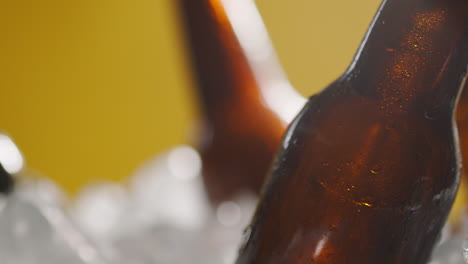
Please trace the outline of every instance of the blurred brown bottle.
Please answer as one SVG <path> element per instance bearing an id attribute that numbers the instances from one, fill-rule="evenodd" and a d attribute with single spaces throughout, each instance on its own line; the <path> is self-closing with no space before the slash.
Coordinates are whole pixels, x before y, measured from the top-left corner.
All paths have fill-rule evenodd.
<path id="1" fill-rule="evenodd" d="M 202 106 L 202 130 L 197 143 L 202 157 L 204 183 L 209 197 L 215 204 L 232 198 L 243 191 L 259 192 L 287 125 L 300 110 L 305 102 L 291 87 L 277 62 L 265 28 L 252 0 L 178 0 L 177 3 L 181 13 L 191 55 L 198 95 Z"/>
<path id="2" fill-rule="evenodd" d="M 468 0 L 385 0 L 381 6 L 354 60 L 346 73 L 321 93 L 311 98 L 285 134 L 282 147 L 273 167 L 272 174 L 266 184 L 262 198 L 250 228 L 246 230 L 244 243 L 236 264 L 303 264 L 308 263 L 365 264 L 388 263 L 421 264 L 427 262 L 452 205 L 459 183 L 460 163 L 458 140 L 454 123 L 454 110 L 468 64 Z"/>
<path id="3" fill-rule="evenodd" d="M 3 165 L 0 162 L 0 194 L 7 194 L 11 192 L 13 190 L 14 182 L 12 175 L 4 169 Z"/>

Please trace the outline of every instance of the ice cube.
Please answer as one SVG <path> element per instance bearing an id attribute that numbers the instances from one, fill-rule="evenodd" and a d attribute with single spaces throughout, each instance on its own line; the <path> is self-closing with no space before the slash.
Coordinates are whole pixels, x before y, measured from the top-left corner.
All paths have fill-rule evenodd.
<path id="1" fill-rule="evenodd" d="M 194 264 L 231 264 L 235 259 L 242 236 L 243 230 L 250 220 L 256 204 L 256 197 L 252 195 L 243 195 L 236 199 L 223 203 L 217 208 L 212 208 L 206 198 L 201 178 L 201 162 L 198 153 L 188 146 L 178 146 L 148 162 L 135 172 L 130 181 L 130 203 L 128 217 L 119 229 L 127 229 L 127 232 L 116 238 L 113 243 L 115 250 L 121 254 L 119 263 L 144 264 L 148 263 L 169 264 L 189 263 Z"/>
<path id="2" fill-rule="evenodd" d="M 120 263 L 148 264 L 152 263 L 165 264 L 180 264 L 184 263 L 199 264 L 232 264 L 237 254 L 237 250 L 241 242 L 243 229 L 246 227 L 252 215 L 256 202 L 255 196 L 243 196 L 238 199 L 224 203 L 217 209 L 210 213 L 201 227 L 197 229 L 186 229 L 176 223 L 162 223 L 158 221 L 147 227 L 136 232 L 130 233 L 114 242 L 115 250 L 121 254 Z"/>
<path id="3" fill-rule="evenodd" d="M 112 182 L 103 182 L 101 183 L 97 183 L 84 188 L 80 193 L 74 202 L 71 211 L 75 220 L 81 228 L 96 240 L 100 242 L 104 242 L 112 239 L 118 233 L 127 212 L 129 200 L 128 199 L 128 194 L 123 186 Z"/>
<path id="4" fill-rule="evenodd" d="M 182 229 L 193 230 L 199 228 L 203 223 L 208 211 L 209 206 L 206 199 L 202 185 L 200 174 L 201 168 L 201 162 L 198 153 L 192 148 L 188 146 L 179 146 L 170 150 L 143 164 L 132 176 L 130 180 L 131 208 L 128 214 L 133 219 L 128 219 L 128 224 L 140 229 L 149 228 L 157 224 L 163 225 L 166 224 Z"/>
<path id="5" fill-rule="evenodd" d="M 256 204 L 256 197 L 252 195 L 243 195 L 236 199 L 223 203 L 217 208 L 212 208 L 205 196 L 201 176 L 201 162 L 198 153 L 188 146 L 178 146 L 143 164 L 130 178 L 128 192 L 124 187 L 110 183 L 90 186 L 82 192 L 72 208 L 73 214 L 82 227 L 86 229 L 100 244 L 98 249 L 102 250 L 102 244 L 106 244 L 112 253 L 112 264 L 180 264 L 184 263 L 199 264 L 231 264 L 235 259 L 244 229 L 250 220 Z"/>
<path id="6" fill-rule="evenodd" d="M 464 243 L 464 238 L 468 237 L 467 234 L 468 222 L 468 218 L 463 217 L 461 222 L 459 226 L 457 226 L 455 230 L 451 223 L 447 223 L 442 232 L 441 238 L 439 242 L 436 246 L 432 254 L 432 261 L 428 264 L 461 264 L 466 263 L 464 259 L 465 249 L 468 244 Z"/>
<path id="7" fill-rule="evenodd" d="M 462 247 L 463 239 L 459 237 L 451 237 L 441 244 L 436 247 L 434 251 L 432 256 L 432 260 L 429 264 L 436 264 L 438 263 L 443 264 L 461 264 L 465 263 L 463 259 L 463 252 Z"/>
<path id="8" fill-rule="evenodd" d="M 49 179 L 38 175 L 33 175 L 29 172 L 22 181 L 21 177 L 16 185 L 15 190 L 18 196 L 22 197 L 30 201 L 36 201 L 42 204 L 54 207 L 64 207 L 68 200 L 65 194 L 62 190 L 56 183 Z"/>
<path id="9" fill-rule="evenodd" d="M 1 200 L 3 207 L 0 213 L 0 263 L 5 264 L 100 264 L 106 263 L 99 254 L 95 248 L 90 245 L 86 239 L 70 222 L 60 209 L 44 202 L 38 197 L 34 200 L 30 200 L 32 197 L 25 196 L 20 193 L 12 193 L 7 197 L 2 197 Z"/>

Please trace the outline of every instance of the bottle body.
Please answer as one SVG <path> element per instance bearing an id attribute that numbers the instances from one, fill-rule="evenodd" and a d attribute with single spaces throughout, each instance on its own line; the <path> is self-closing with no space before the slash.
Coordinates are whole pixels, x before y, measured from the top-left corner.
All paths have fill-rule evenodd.
<path id="1" fill-rule="evenodd" d="M 458 187 L 459 167 L 456 141 L 450 118 L 426 119 L 424 111 L 413 115 L 403 114 L 389 116 L 372 100 L 357 94 L 343 93 L 334 93 L 334 87 L 312 98 L 286 134 L 283 148 L 280 152 L 250 230 L 250 236 L 241 251 L 237 264 L 257 264 L 354 263 L 426 263 L 449 211 Z"/>
<path id="2" fill-rule="evenodd" d="M 458 140 L 454 119 L 454 111 L 468 65 L 468 35 L 468 2 L 455 0 L 384 0 L 354 60 L 346 73 L 321 93 L 311 98 L 301 113 L 291 125 L 283 140 L 283 147 L 277 157 L 252 223 L 246 234 L 246 240 L 240 251 L 237 264 L 306 264 L 354 263 L 423 264 L 427 262 L 453 203 L 459 185 L 460 163 Z"/>

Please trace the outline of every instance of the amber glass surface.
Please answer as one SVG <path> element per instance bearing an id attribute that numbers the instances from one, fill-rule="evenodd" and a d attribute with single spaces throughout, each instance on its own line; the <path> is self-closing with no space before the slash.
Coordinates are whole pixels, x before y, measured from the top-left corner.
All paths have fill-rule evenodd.
<path id="1" fill-rule="evenodd" d="M 468 87 L 468 83 L 465 83 L 463 92 L 462 92 L 456 112 L 456 116 L 457 124 L 459 132 L 460 140 L 460 145 L 463 163 L 462 178 L 464 189 L 465 191 L 468 190 Z M 462 202 L 464 208 L 461 210 L 466 211 L 468 203 L 468 199 Z M 455 219 L 456 225 L 459 219 Z"/>
<path id="2" fill-rule="evenodd" d="M 352 64 L 346 73 L 321 93 L 311 98 L 287 132 L 251 226 L 247 229 L 237 264 L 266 264 L 345 263 L 356 264 L 395 263 L 415 264 L 426 263 L 452 205 L 459 184 L 460 158 L 453 113 L 468 62 L 468 2 L 456 0 L 388 0 L 383 2 Z"/>
<path id="3" fill-rule="evenodd" d="M 253 61 L 246 52 L 244 46 L 250 43 L 242 43 L 226 11 L 224 3 L 229 3 L 237 8 L 242 19 L 249 21 L 254 1 L 246 0 L 221 1 L 217 0 L 177 0 L 180 9 L 191 55 L 195 79 L 203 117 L 199 136 L 198 147 L 202 157 L 204 182 L 209 198 L 216 203 L 229 199 L 241 191 L 259 191 L 286 127 L 288 122 L 280 118 L 274 110 L 266 105 L 265 96 L 268 91 L 266 69 L 276 77 L 282 78 L 281 69 L 271 69 L 270 59 Z M 253 19 L 251 26 L 256 27 L 264 25 Z M 260 28 L 261 34 L 266 34 L 264 28 Z M 256 39 L 249 39 L 255 44 Z M 271 47 L 266 46 L 264 51 Z"/>
<path id="4" fill-rule="evenodd" d="M 5 170 L 1 164 L 0 165 L 0 193 L 9 193 L 13 188 L 14 182 L 12 176 Z"/>

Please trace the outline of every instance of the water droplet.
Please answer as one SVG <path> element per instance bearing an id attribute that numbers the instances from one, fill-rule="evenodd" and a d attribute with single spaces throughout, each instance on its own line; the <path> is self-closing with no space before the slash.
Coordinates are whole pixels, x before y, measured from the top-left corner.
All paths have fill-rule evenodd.
<path id="1" fill-rule="evenodd" d="M 372 204 L 365 202 L 354 202 L 356 205 L 368 207 L 373 207 L 373 204 Z M 359 208 L 358 211 L 359 212 L 360 212 Z"/>
<path id="2" fill-rule="evenodd" d="M 429 109 L 425 111 L 425 118 L 431 120 L 435 120 L 439 118 L 442 113 L 443 112 L 440 109 L 436 108 L 433 109 Z"/>
<path id="3" fill-rule="evenodd" d="M 423 206 L 420 204 L 416 204 L 414 205 L 407 206 L 403 209 L 405 209 L 405 212 L 413 213 L 420 209 Z"/>
<path id="4" fill-rule="evenodd" d="M 381 172 L 382 171 L 382 167 L 380 165 L 376 165 L 372 167 L 370 171 L 372 174 L 377 174 Z"/>

